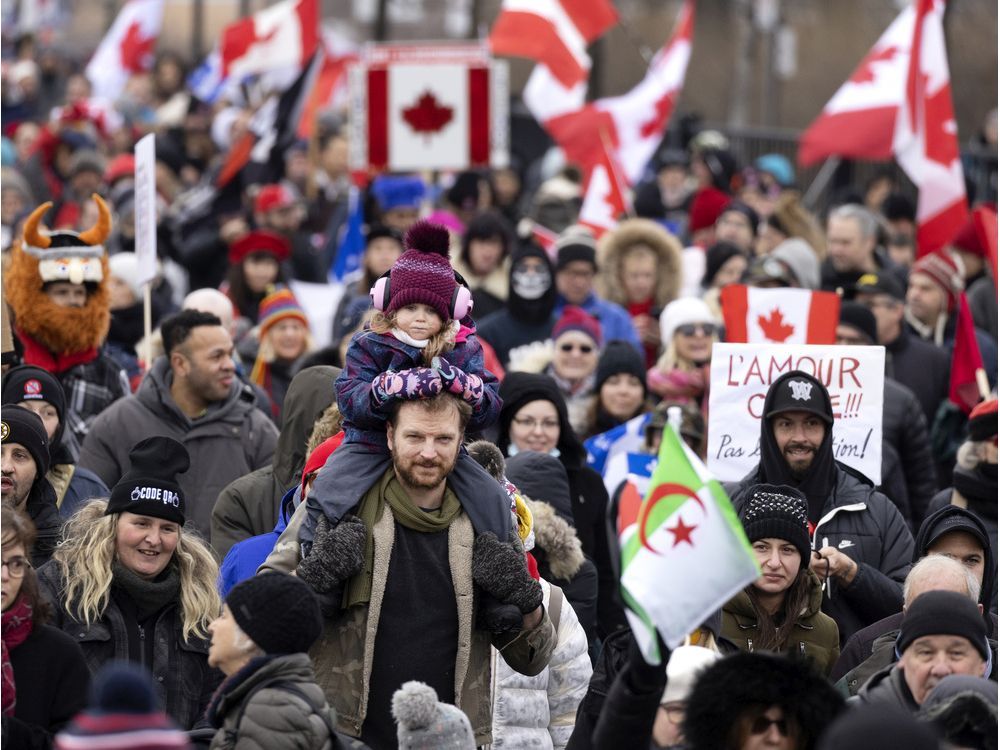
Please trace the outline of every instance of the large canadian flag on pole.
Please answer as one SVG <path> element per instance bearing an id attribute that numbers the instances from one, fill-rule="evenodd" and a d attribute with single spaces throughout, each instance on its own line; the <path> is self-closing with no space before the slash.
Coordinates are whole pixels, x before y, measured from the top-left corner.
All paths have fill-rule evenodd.
<path id="1" fill-rule="evenodd" d="M 161 29 L 163 13 L 163 0 L 130 0 L 123 7 L 87 65 L 85 73 L 92 86 L 94 97 L 114 101 L 120 96 L 131 75 L 151 70 L 153 63 L 155 46 Z"/>
<path id="2" fill-rule="evenodd" d="M 304 68 L 320 41 L 318 0 L 285 0 L 227 26 L 223 31 L 219 50 L 222 80 L 232 76 L 239 77 L 287 67 Z"/>
<path id="3" fill-rule="evenodd" d="M 593 165 L 586 177 L 584 198 L 579 214 L 579 222 L 591 228 L 597 238 L 615 228 L 621 215 L 632 211 L 623 177 L 621 167 L 607 140 L 606 135 L 602 134 L 601 159 Z"/>
<path id="4" fill-rule="evenodd" d="M 545 64 L 564 87 L 569 88 L 586 81 L 591 67 L 591 61 L 586 49 L 587 44 L 598 38 L 617 21 L 617 13 L 610 0 L 504 0 L 501 10 L 490 33 L 489 42 L 493 54 L 525 57 Z"/>
<path id="5" fill-rule="evenodd" d="M 830 156 L 877 160 L 895 159 L 919 189 L 918 210 L 918 255 L 923 255 L 943 247 L 961 226 L 968 214 L 951 97 L 950 77 L 944 41 L 942 0 L 915 0 L 894 21 L 800 139 L 798 160 L 804 167 Z"/>
<path id="6" fill-rule="evenodd" d="M 654 58 L 644 79 L 625 95 L 606 98 L 584 105 L 585 88 L 582 84 L 571 88 L 564 87 L 542 64 L 536 67 L 524 91 L 524 100 L 530 111 L 564 150 L 568 160 L 580 164 L 586 173 L 602 159 L 602 137 L 606 137 L 629 185 L 634 184 L 662 139 L 676 100 L 682 90 L 692 46 L 694 19 L 694 1 L 687 0 L 682 8 L 673 35 Z"/>
<path id="7" fill-rule="evenodd" d="M 836 293 L 797 289 L 756 288 L 733 284 L 723 288 L 720 295 L 727 342 L 734 343 L 831 344 L 836 343 L 836 329 L 840 312 L 840 298 Z"/>

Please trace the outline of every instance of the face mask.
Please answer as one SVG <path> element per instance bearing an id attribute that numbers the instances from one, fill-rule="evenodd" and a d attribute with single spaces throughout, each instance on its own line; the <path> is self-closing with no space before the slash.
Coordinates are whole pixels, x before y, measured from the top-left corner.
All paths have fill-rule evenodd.
<path id="1" fill-rule="evenodd" d="M 551 276 L 547 268 L 536 270 L 523 270 L 519 267 L 514 268 L 511 279 L 513 291 L 519 297 L 526 300 L 536 300 L 542 297 L 548 290 L 551 284 Z"/>

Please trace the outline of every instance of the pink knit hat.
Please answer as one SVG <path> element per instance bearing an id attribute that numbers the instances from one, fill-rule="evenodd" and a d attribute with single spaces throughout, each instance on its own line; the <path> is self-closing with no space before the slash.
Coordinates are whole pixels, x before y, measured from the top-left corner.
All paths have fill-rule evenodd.
<path id="1" fill-rule="evenodd" d="M 455 275 L 449 260 L 449 232 L 444 226 L 423 220 L 415 223 L 406 234 L 404 245 L 406 249 L 393 266 L 390 275 L 390 299 L 386 312 L 392 312 L 409 304 L 420 303 L 430 306 L 446 321 L 451 319 L 451 305 L 456 285 Z"/>

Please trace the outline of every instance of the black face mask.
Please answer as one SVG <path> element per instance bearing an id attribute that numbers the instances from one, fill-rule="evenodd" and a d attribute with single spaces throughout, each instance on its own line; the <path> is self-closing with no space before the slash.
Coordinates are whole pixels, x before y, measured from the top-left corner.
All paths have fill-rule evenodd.
<path id="1" fill-rule="evenodd" d="M 556 293 L 552 264 L 542 249 L 532 245 L 527 245 L 516 249 L 512 255 L 508 301 L 507 306 L 510 313 L 515 319 L 531 324 L 541 324 L 550 318 L 555 307 Z M 527 258 L 538 258 L 543 261 L 543 266 L 536 272 L 525 272 L 523 262 Z"/>

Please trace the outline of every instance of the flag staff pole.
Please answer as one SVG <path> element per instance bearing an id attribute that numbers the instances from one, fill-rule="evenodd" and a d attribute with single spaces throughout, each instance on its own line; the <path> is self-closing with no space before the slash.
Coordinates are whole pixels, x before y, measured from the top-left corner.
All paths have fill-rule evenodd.
<path id="1" fill-rule="evenodd" d="M 988 378 L 984 368 L 976 368 L 975 374 L 977 386 L 982 400 L 988 400 L 990 397 L 991 391 Z"/>
<path id="2" fill-rule="evenodd" d="M 835 171 L 840 164 L 841 160 L 838 156 L 833 156 L 826 159 L 804 196 L 802 202 L 804 206 L 811 209 L 815 204 L 818 199 L 820 194 L 827 186 Z"/>

